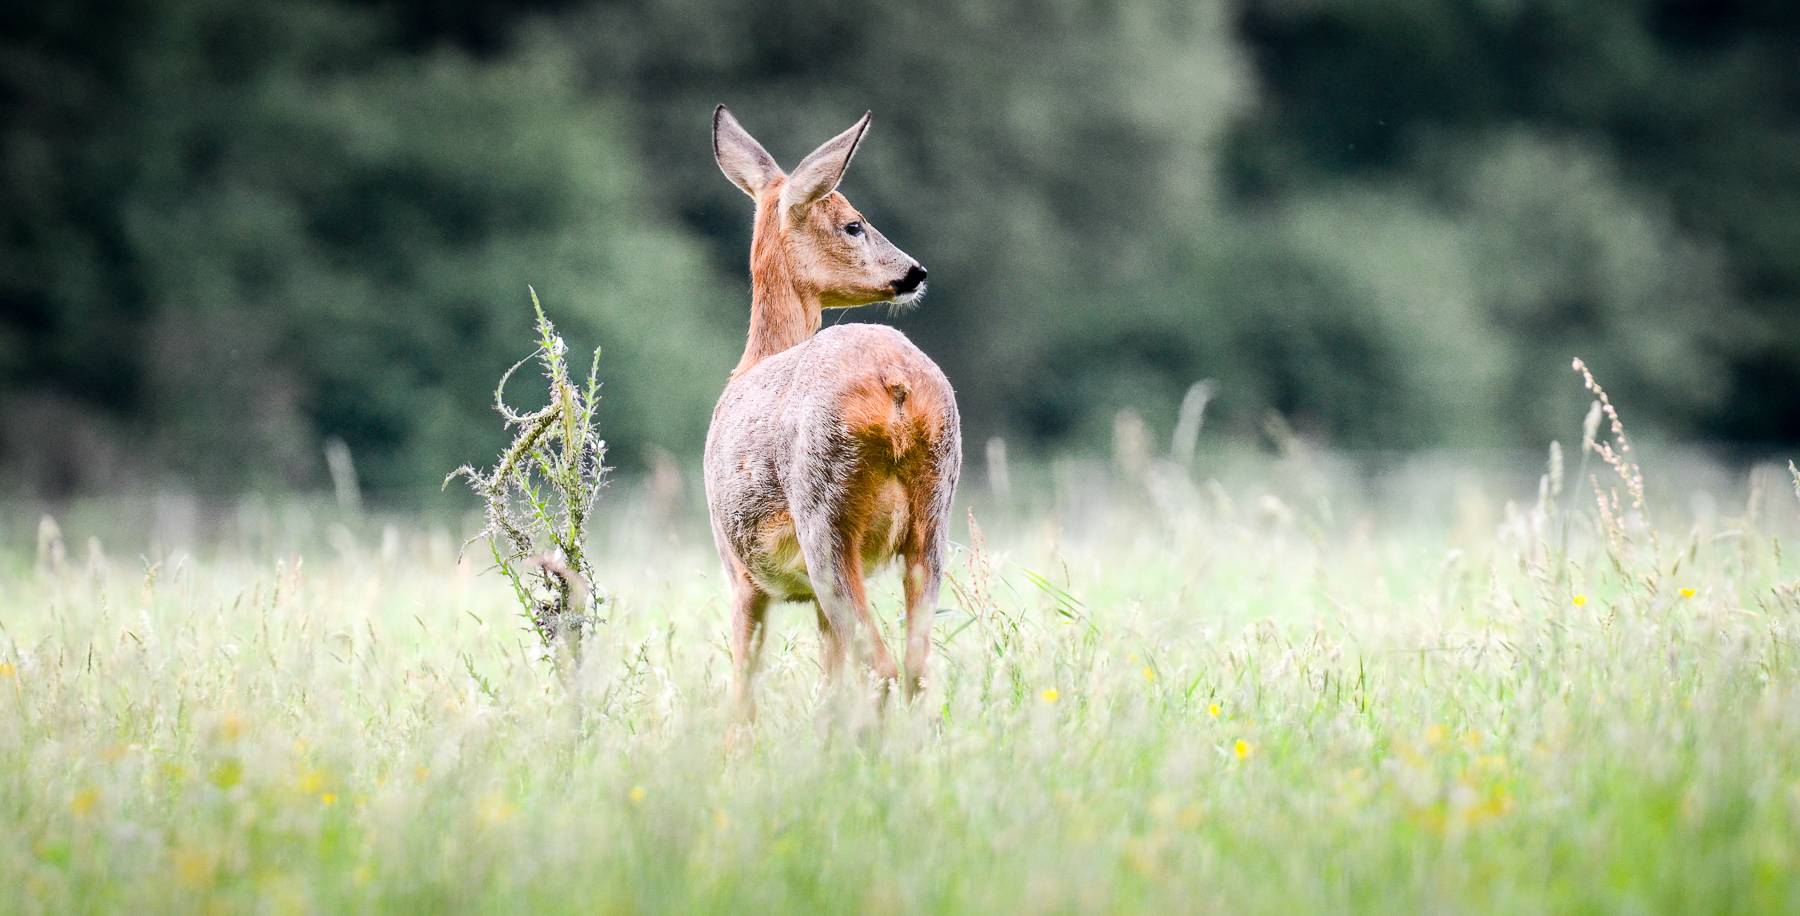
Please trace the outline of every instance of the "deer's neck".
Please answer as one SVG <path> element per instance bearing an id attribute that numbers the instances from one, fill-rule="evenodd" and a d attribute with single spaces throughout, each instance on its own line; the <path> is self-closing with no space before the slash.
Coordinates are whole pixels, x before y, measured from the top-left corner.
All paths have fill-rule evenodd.
<path id="1" fill-rule="evenodd" d="M 752 302 L 748 341 L 742 359 L 731 375 L 734 379 L 764 359 L 803 343 L 817 333 L 821 325 L 821 299 L 815 291 L 801 289 L 796 283 L 789 267 L 791 255 L 786 251 L 779 235 L 758 231 L 752 246 Z"/>

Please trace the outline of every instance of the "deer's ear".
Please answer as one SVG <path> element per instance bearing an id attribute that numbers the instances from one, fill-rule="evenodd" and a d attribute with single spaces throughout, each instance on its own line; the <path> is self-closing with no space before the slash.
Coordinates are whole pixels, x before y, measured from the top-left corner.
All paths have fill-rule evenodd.
<path id="1" fill-rule="evenodd" d="M 715 110 L 713 122 L 713 146 L 717 163 L 728 178 L 753 198 L 764 188 L 783 176 L 781 169 L 761 145 L 746 131 L 722 103 Z"/>
<path id="2" fill-rule="evenodd" d="M 807 157 L 796 167 L 782 193 L 782 204 L 789 212 L 806 207 L 831 193 L 840 181 L 870 122 L 870 114 L 866 113 L 859 121 L 846 131 L 825 143 Z"/>

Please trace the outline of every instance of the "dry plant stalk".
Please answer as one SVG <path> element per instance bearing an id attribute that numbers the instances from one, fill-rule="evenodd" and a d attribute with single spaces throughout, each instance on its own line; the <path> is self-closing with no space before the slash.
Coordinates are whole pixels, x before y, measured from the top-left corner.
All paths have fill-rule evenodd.
<path id="1" fill-rule="evenodd" d="M 507 576 L 532 627 L 545 647 L 559 649 L 559 663 L 578 661 L 582 633 L 605 621 L 587 611 L 594 594 L 594 573 L 585 551 L 586 523 L 605 478 L 605 444 L 596 433 L 593 419 L 599 396 L 597 373 L 600 351 L 596 348 L 584 389 L 569 381 L 565 344 L 543 312 L 535 291 L 531 291 L 539 336 L 537 350 L 505 372 L 495 392 L 496 408 L 516 434 L 496 466 L 486 474 L 466 465 L 449 474 L 444 483 L 461 476 L 484 501 L 485 525 L 469 543 L 486 537 L 499 569 Z M 504 402 L 504 388 L 514 372 L 534 358 L 542 364 L 549 384 L 549 403 L 533 413 L 517 413 Z"/>
<path id="2" fill-rule="evenodd" d="M 1584 430 L 1584 446 L 1591 449 L 1613 468 L 1624 482 L 1640 515 L 1644 512 L 1643 478 L 1638 465 L 1632 460 L 1631 451 L 1622 423 L 1608 396 L 1579 357 L 1574 358 L 1572 368 L 1583 375 L 1586 386 L 1597 396 L 1599 407 L 1610 421 L 1611 433 L 1618 446 L 1594 436 L 1593 432 Z"/>
<path id="3" fill-rule="evenodd" d="M 1574 358 L 1572 368 L 1583 375 L 1586 387 L 1597 396 L 1584 423 L 1583 449 L 1597 455 L 1614 470 L 1625 485 L 1642 526 L 1647 533 L 1652 559 L 1652 572 L 1645 579 L 1652 589 L 1657 588 L 1656 557 L 1661 555 L 1660 541 L 1656 529 L 1648 523 L 1642 472 L 1635 460 L 1621 420 L 1609 397 L 1580 358 Z M 1616 567 L 1623 571 L 1632 537 L 1627 527 L 1627 517 L 1616 488 L 1601 489 L 1598 479 L 1590 477 L 1595 489 L 1601 528 L 1607 539 L 1610 554 Z M 1610 423 L 1611 442 L 1598 435 L 1602 413 Z"/>

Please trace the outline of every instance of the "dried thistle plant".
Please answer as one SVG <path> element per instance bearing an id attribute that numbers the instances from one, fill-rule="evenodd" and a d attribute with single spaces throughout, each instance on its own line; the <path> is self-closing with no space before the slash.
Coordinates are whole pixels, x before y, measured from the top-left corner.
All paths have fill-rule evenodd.
<path id="1" fill-rule="evenodd" d="M 586 523 L 605 478 L 605 444 L 594 427 L 594 411 L 599 401 L 598 366 L 600 351 L 596 348 L 584 388 L 578 388 L 569 378 L 566 347 L 531 290 L 539 337 L 537 350 L 504 373 L 495 391 L 496 407 L 515 436 L 492 470 L 484 473 L 466 465 L 449 474 L 444 485 L 461 476 L 485 502 L 485 526 L 469 543 L 486 538 L 498 567 L 509 580 L 532 627 L 546 648 L 556 648 L 560 665 L 578 662 L 582 635 L 604 620 L 588 611 L 595 594 L 593 569 L 585 551 Z M 518 369 L 535 358 L 542 365 L 549 384 L 549 403 L 533 413 L 519 413 L 508 407 L 503 396 L 507 382 Z"/>

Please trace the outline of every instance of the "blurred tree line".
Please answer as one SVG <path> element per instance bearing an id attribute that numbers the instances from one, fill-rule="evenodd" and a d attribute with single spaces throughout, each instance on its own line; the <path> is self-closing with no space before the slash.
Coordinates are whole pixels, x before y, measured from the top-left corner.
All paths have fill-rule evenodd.
<path id="1" fill-rule="evenodd" d="M 324 436 L 348 441 L 368 488 L 391 499 L 432 490 L 448 469 L 499 447 L 492 383 L 529 349 L 529 282 L 577 350 L 603 346 L 604 432 L 627 467 L 656 445 L 691 460 L 746 327 L 749 204 L 710 161 L 711 106 L 725 101 L 786 166 L 870 108 L 877 118 L 844 189 L 879 227 L 932 269 L 933 292 L 916 312 L 849 316 L 897 323 L 938 358 L 958 388 L 970 442 L 995 433 L 1048 449 L 1099 436 L 1125 406 L 1166 427 L 1187 384 L 1214 377 L 1225 429 L 1250 436 L 1274 410 L 1304 432 L 1352 448 L 1532 444 L 1570 435 L 1587 400 L 1567 363 L 1585 357 L 1640 433 L 1770 443 L 1800 439 L 1800 7 L 1776 0 L 1201 0 L 711 0 L 72 0 L 0 10 L 0 454 L 12 489 L 58 493 L 179 481 L 206 490 L 317 485 Z"/>

